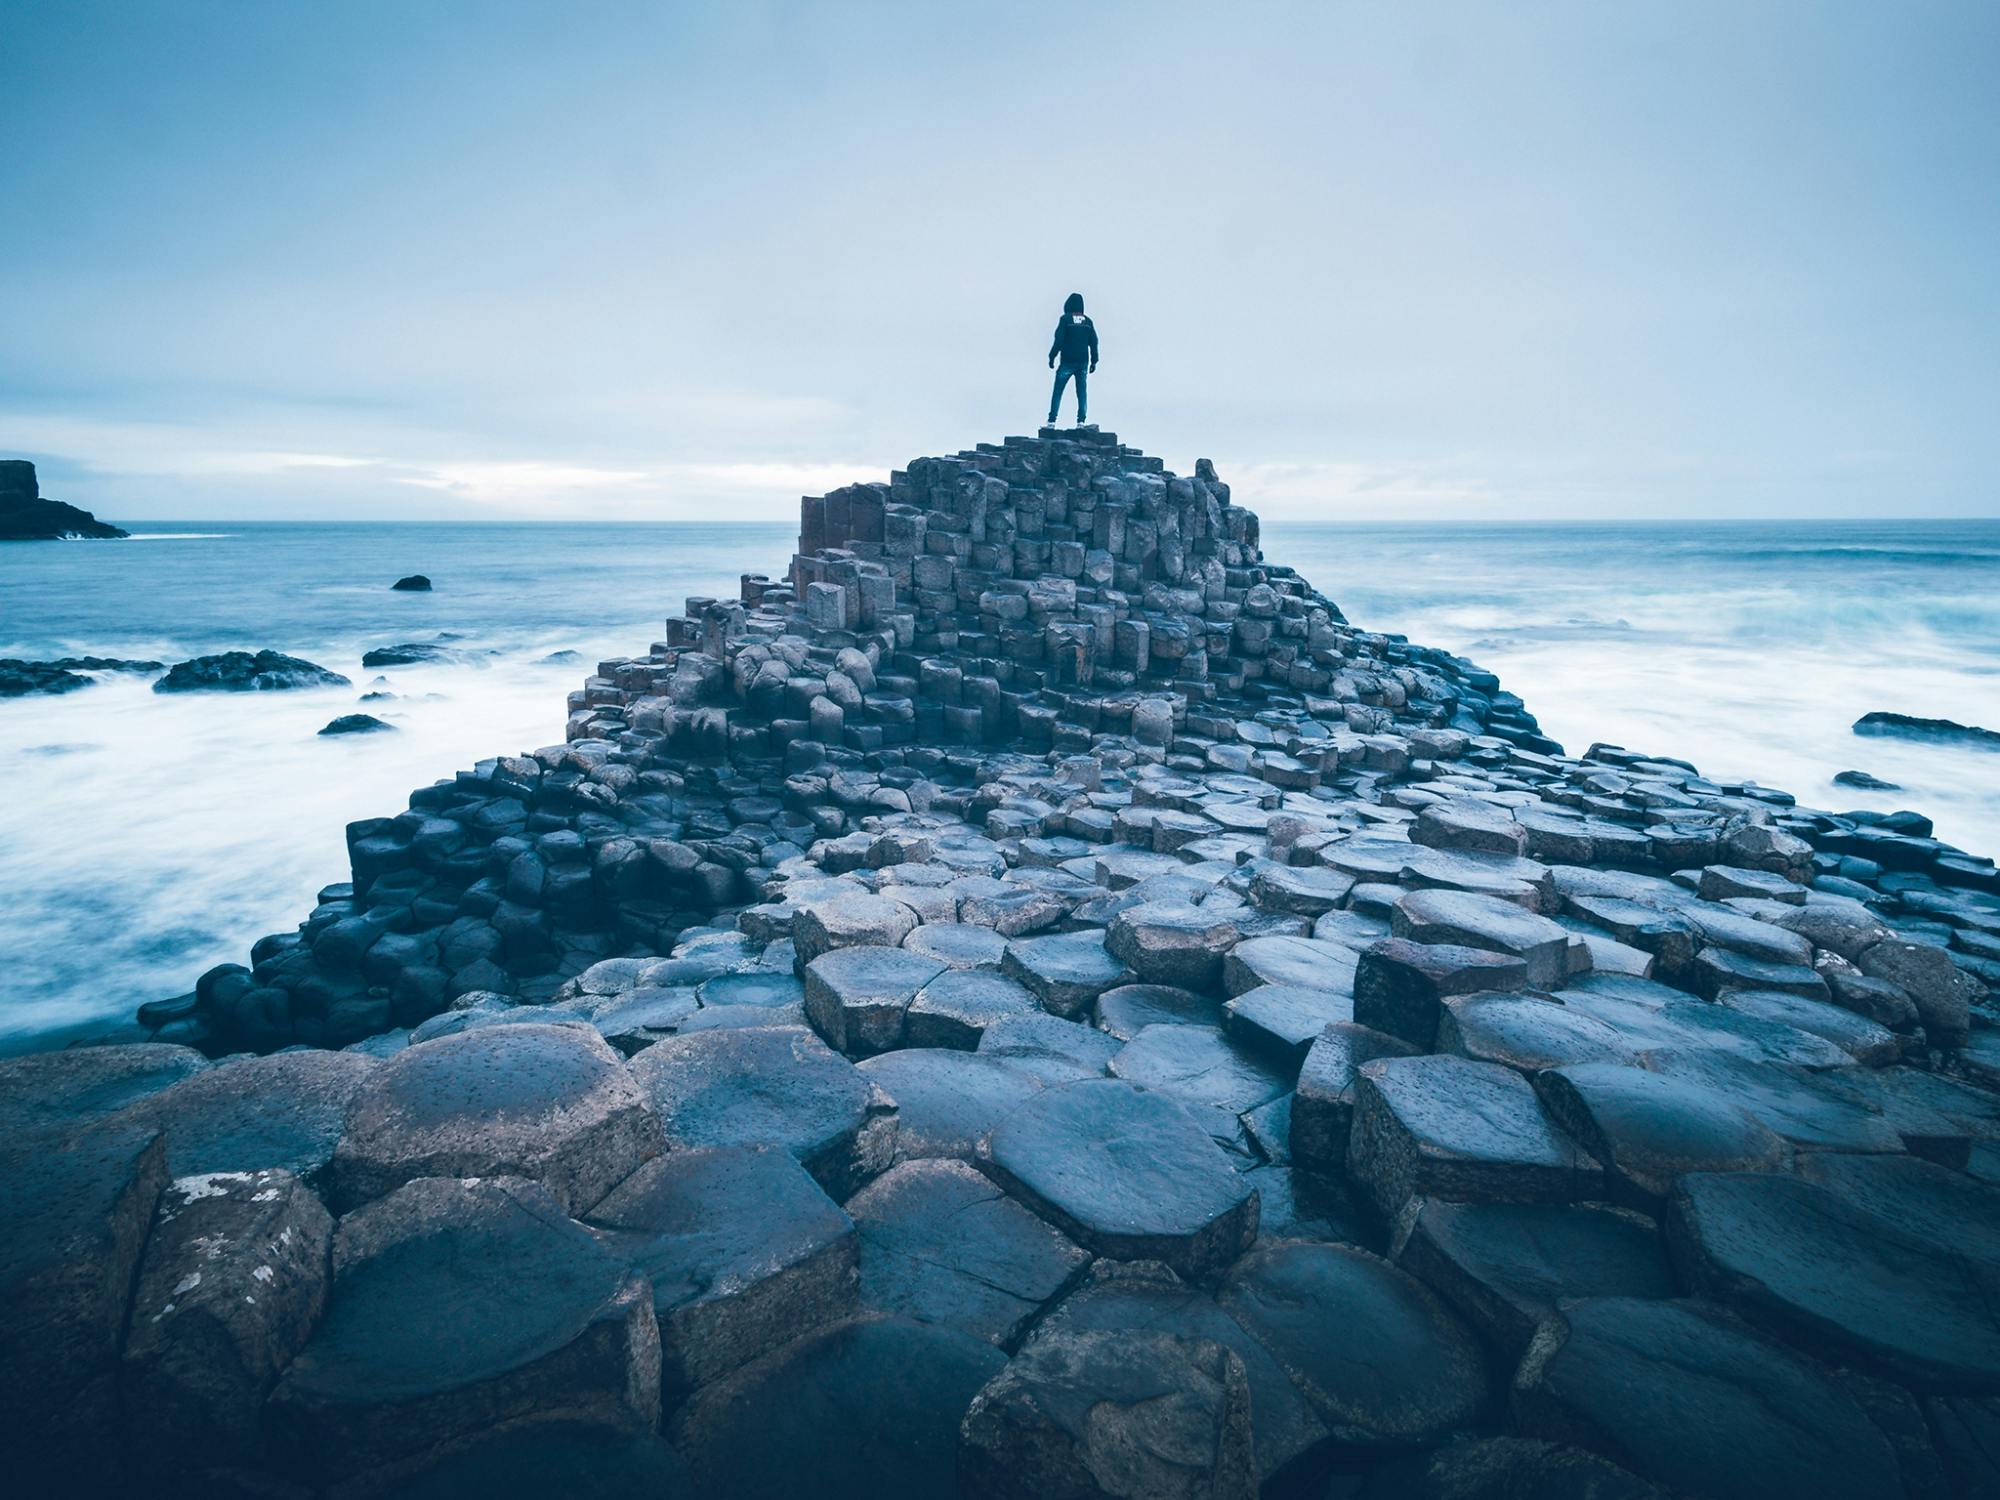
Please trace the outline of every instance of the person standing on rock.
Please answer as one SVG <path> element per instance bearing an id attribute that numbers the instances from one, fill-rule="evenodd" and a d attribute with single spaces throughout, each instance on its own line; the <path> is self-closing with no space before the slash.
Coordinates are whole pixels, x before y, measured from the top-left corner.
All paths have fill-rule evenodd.
<path id="1" fill-rule="evenodd" d="M 1066 385 L 1073 377 L 1075 383 L 1078 427 L 1086 423 L 1087 391 L 1086 376 L 1096 370 L 1100 345 L 1092 321 L 1084 312 L 1084 299 L 1080 293 L 1071 293 L 1065 302 L 1048 355 L 1049 365 L 1057 371 L 1052 393 L 1048 424 L 1055 425 Z"/>

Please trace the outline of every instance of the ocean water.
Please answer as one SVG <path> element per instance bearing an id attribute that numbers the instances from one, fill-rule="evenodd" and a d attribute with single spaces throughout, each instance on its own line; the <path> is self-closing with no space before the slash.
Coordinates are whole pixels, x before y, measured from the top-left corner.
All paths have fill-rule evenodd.
<path id="1" fill-rule="evenodd" d="M 0 546 L 0 657 L 92 655 L 173 660 L 228 649 L 276 648 L 350 675 L 354 687 L 271 694 L 154 695 L 147 679 L 113 675 L 72 695 L 0 700 L 0 1052 L 50 1045 L 126 1020 L 139 1002 L 184 992 L 207 966 L 243 959 L 257 936 L 296 925 L 320 886 L 345 878 L 344 823 L 401 809 L 409 790 L 488 756 L 559 742 L 567 694 L 601 658 L 642 650 L 689 595 L 734 595 L 739 573 L 781 571 L 794 539 L 785 525 L 150 524 L 129 542 Z M 1361 625 L 1464 652 L 1496 671 L 1570 750 L 1601 739 L 1693 761 L 1710 775 L 1782 786 L 1813 806 L 1924 810 L 1944 837 L 1980 853 L 2000 853 L 2000 754 L 1852 735 L 1859 714 L 1881 708 L 2000 727 L 2000 523 L 1265 527 L 1266 556 L 1297 567 Z M 447 634 L 468 661 L 364 672 L 364 650 Z M 319 739 L 322 724 L 359 706 L 397 725 L 395 734 Z M 1829 780 L 1851 766 L 1902 784 L 1899 793 L 1849 792 Z M 395 594 L 387 585 L 406 572 L 429 573 L 435 593 Z M 395 700 L 357 705 L 379 675 Z"/>

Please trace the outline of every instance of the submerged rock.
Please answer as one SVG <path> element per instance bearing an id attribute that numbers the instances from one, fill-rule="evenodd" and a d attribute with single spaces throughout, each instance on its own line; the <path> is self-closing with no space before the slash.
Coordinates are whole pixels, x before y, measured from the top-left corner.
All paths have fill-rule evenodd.
<path id="1" fill-rule="evenodd" d="M 1940 741 L 1980 748 L 2000 748 L 2000 731 L 1961 724 L 1947 719 L 1918 717 L 1891 712 L 1875 711 L 1864 715 L 1851 726 L 1856 734 L 1905 737 Z"/>
<path id="2" fill-rule="evenodd" d="M 374 716 L 362 712 L 338 716 L 317 732 L 321 737 L 393 731 L 395 726 Z M 383 695 L 368 695 L 372 697 Z"/>
<path id="3" fill-rule="evenodd" d="M 325 686 L 351 686 L 350 678 L 301 659 L 265 649 L 254 653 L 231 651 L 177 663 L 152 688 L 159 693 L 202 691 L 279 691 Z"/>

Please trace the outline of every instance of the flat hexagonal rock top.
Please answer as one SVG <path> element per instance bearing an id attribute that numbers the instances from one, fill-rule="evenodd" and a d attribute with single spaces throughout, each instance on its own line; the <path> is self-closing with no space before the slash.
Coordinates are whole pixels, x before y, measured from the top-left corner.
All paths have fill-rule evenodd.
<path id="1" fill-rule="evenodd" d="M 1033 1338 L 1066 1330 L 1126 1330 L 1172 1334 L 1187 1339 L 1209 1339 L 1228 1347 L 1243 1361 L 1250 1389 L 1254 1452 L 1261 1477 L 1266 1483 L 1297 1465 L 1327 1439 L 1326 1430 L 1300 1391 L 1267 1349 L 1246 1329 L 1227 1314 L 1210 1294 L 1182 1283 L 1166 1266 L 1150 1262 L 1130 1263 L 1100 1260 L 1086 1272 L 1082 1281 L 1043 1321 Z"/>
<path id="2" fill-rule="evenodd" d="M 1668 1052 L 1651 1058 L 1651 1068 L 1665 1076 L 1705 1085 L 1738 1105 L 1781 1138 L 1805 1150 L 1901 1152 L 1901 1136 L 1885 1115 L 1840 1089 L 1824 1074 L 1782 1064 L 1760 1063 L 1730 1054 Z"/>
<path id="3" fill-rule="evenodd" d="M 1899 1061 L 1902 1054 L 1902 1042 L 1887 1028 L 1835 1004 L 1779 992 L 1738 990 L 1723 994 L 1719 1004 L 1771 1023 L 1786 1025 L 1817 1036 L 1836 1045 L 1863 1065 L 1880 1066 Z"/>
<path id="4" fill-rule="evenodd" d="M 1106 1033 L 1122 1041 L 1131 1041 L 1145 1026 L 1156 1024 L 1222 1025 L 1222 1008 L 1215 998 L 1174 986 L 1135 984 L 1107 991 L 1097 998 L 1096 1025 Z"/>
<path id="5" fill-rule="evenodd" d="M 518 1179 L 459 1180 L 431 1178 L 411 1183 L 340 1221 L 333 1244 L 333 1292 L 319 1327 L 280 1380 L 267 1406 L 274 1444 L 304 1481 L 322 1484 L 361 1474 L 386 1474 L 447 1444 L 506 1422 L 571 1419 L 610 1431 L 643 1432 L 657 1422 L 660 1372 L 658 1335 L 647 1285 L 538 1185 Z"/>
<path id="6" fill-rule="evenodd" d="M 951 969 L 997 967 L 1004 955 L 1008 940 L 990 927 L 966 923 L 926 923 L 911 931 L 903 940 L 904 949 L 938 960 Z"/>
<path id="7" fill-rule="evenodd" d="M 508 1175 L 540 1181 L 569 1213 L 585 1210 L 663 1146 L 658 1117 L 617 1053 L 596 1034 L 578 1026 L 523 1025 L 479 1029 L 407 1049 L 375 1067 L 353 1098 L 333 1163 L 336 1198 L 343 1204 L 363 1203 L 415 1178 Z"/>
<path id="8" fill-rule="evenodd" d="M 1527 983 L 1546 988 L 1562 985 L 1568 975 L 1568 933 L 1555 922 L 1496 897 L 1440 889 L 1417 891 L 1398 902 L 1391 919 L 1394 935 L 1412 941 L 1480 948 L 1518 956 L 1527 964 Z"/>
<path id="9" fill-rule="evenodd" d="M 1489 1397 L 1483 1355 L 1468 1328 L 1429 1290 L 1414 1278 L 1363 1250 L 1336 1245 L 1285 1244 L 1253 1252 L 1232 1269 L 1219 1292 L 1219 1304 L 1278 1360 L 1338 1444 L 1362 1448 L 1434 1442 L 1477 1416 Z"/>
<path id="10" fill-rule="evenodd" d="M 961 1431 L 960 1493 L 972 1500 L 1040 1500 L 1047 1496 L 1146 1496 L 1169 1500 L 1254 1500 L 1259 1488 L 1252 1450 L 1250 1397 L 1242 1359 L 1219 1343 L 1155 1332 L 1075 1330 L 1040 1337 L 977 1395 L 964 1418 Z"/>
<path id="11" fill-rule="evenodd" d="M 934 1158 L 973 1159 L 979 1141 L 1025 1100 L 1042 1091 L 1045 1084 L 1034 1072 L 1001 1055 L 938 1048 L 910 1049 L 880 1054 L 859 1064 L 860 1071 L 896 1101 L 898 1114 L 895 1154 L 898 1161 Z"/>
<path id="12" fill-rule="evenodd" d="M 1133 977 L 1118 958 L 1107 950 L 1102 930 L 1085 929 L 1079 931 L 1010 941 L 1001 970 L 1031 991 L 1049 1012 L 1067 1018 L 1083 1015 L 1102 992 L 1130 982 Z"/>
<path id="13" fill-rule="evenodd" d="M 1011 1349 L 1034 1317 L 1090 1262 L 1089 1254 L 1012 1199 L 982 1174 L 958 1160 L 906 1161 L 886 1173 L 847 1203 L 861 1236 L 861 1297 L 869 1308 L 955 1328 Z"/>
<path id="14" fill-rule="evenodd" d="M 982 1035 L 978 1050 L 983 1054 L 1001 1057 L 1033 1073 L 1047 1084 L 1074 1082 L 1085 1078 L 1103 1077 L 1109 1061 L 1122 1047 L 1118 1039 L 1084 1024 L 1045 1014 L 1008 1018 L 991 1025 Z"/>
<path id="15" fill-rule="evenodd" d="M 1553 1313 L 1560 1298 L 1589 1296 L 1670 1297 L 1676 1292 L 1663 1243 L 1651 1221 L 1631 1212 L 1600 1206 L 1452 1202 L 1429 1198 L 1421 1204 L 1395 1257 L 1397 1265 L 1434 1289 L 1510 1361 L 1517 1360 L 1541 1322 Z"/>
<path id="16" fill-rule="evenodd" d="M 645 1050 L 630 1064 L 633 1076 L 652 1099 L 672 1149 L 730 1145 L 775 1145 L 790 1151 L 829 1192 L 840 1198 L 889 1165 L 894 1153 L 895 1102 L 854 1066 L 804 1027 L 722 1029 L 671 1038 Z"/>
<path id="17" fill-rule="evenodd" d="M 1360 1069 L 1348 1159 L 1350 1171 L 1368 1186 L 1380 1213 L 1392 1216 L 1412 1195 L 1488 1201 L 1563 1202 L 1591 1196 L 1602 1180 L 1598 1165 L 1547 1116 L 1532 1087 L 1520 1074 L 1499 1065 L 1443 1055 L 1372 1060 Z"/>
<path id="18" fill-rule="evenodd" d="M 2000 1379 L 2000 1194 L 1927 1162 L 1887 1159 L 1859 1170 L 1836 1169 L 1831 1187 L 1784 1174 L 1692 1174 L 1682 1178 L 1671 1201 L 1669 1233 L 1677 1258 L 1700 1289 L 1836 1361 L 1885 1370 L 1900 1381 L 1925 1390 L 1991 1390 Z M 1907 1224 L 1895 1212 L 1911 1210 Z"/>
<path id="19" fill-rule="evenodd" d="M 133 1106 L 129 1117 L 166 1132 L 169 1167 L 176 1177 L 219 1172 L 249 1172 L 280 1167 L 320 1186 L 345 1128 L 348 1109 L 361 1086 L 380 1064 L 364 1054 L 315 1050 L 236 1059 L 199 1072 Z"/>
<path id="20" fill-rule="evenodd" d="M 1027 1101 L 995 1129 L 981 1148 L 981 1166 L 1014 1194 L 1090 1250 L 1120 1259 L 1158 1259 L 1184 1275 L 1198 1275 L 1227 1264 L 1255 1238 L 1257 1197 L 1194 1115 L 1164 1094 L 1120 1080 L 1102 1079 L 1055 1086 Z"/>
<path id="21" fill-rule="evenodd" d="M 1595 1063 L 1544 1071 L 1534 1085 L 1553 1119 L 1610 1171 L 1613 1186 L 1642 1205 L 1664 1196 L 1681 1174 L 1697 1171 L 1771 1170 L 1785 1164 L 1789 1149 L 1777 1135 L 1722 1092 L 1701 1082 L 1613 1064 Z"/>
<path id="22" fill-rule="evenodd" d="M 921 988 L 905 1014 L 905 1043 L 914 1048 L 948 1047 L 975 1051 L 987 1027 L 1010 1017 L 1044 1014 L 1034 996 L 1017 982 L 989 970 L 948 970 Z"/>
<path id="23" fill-rule="evenodd" d="M 1901 1493 L 1900 1475 L 1890 1446 L 1852 1398 L 1807 1361 L 1710 1305 L 1692 1301 L 1601 1298 L 1568 1301 L 1537 1335 L 1515 1379 L 1513 1403 L 1518 1424 L 1533 1435 L 1577 1443 L 1675 1491 L 1727 1500 L 1766 1500 L 1783 1494 L 1859 1500 Z"/>
<path id="24" fill-rule="evenodd" d="M 1264 1058 L 1239 1046 L 1220 1028 L 1164 1024 L 1146 1027 L 1110 1060 L 1112 1076 L 1149 1087 L 1191 1107 L 1220 1113 L 1222 1121 L 1202 1117 L 1210 1132 L 1233 1140 L 1239 1133 L 1236 1117 L 1286 1093 L 1289 1079 Z"/>
<path id="25" fill-rule="evenodd" d="M 831 1497 L 923 1497 L 955 1494 L 959 1422 L 979 1389 L 1008 1363 L 1006 1354 L 985 1340 L 942 1326 L 892 1318 L 862 1318 L 798 1341 L 699 1393 L 678 1423 L 677 1443 L 687 1457 L 698 1494 L 742 1500 L 798 1500 L 806 1483 L 813 1494 Z"/>
<path id="26" fill-rule="evenodd" d="M 716 1378 L 815 1328 L 851 1315 L 855 1308 L 858 1241 L 853 1223 L 789 1153 L 778 1147 L 729 1146 L 669 1152 L 648 1162 L 610 1193 L 591 1214 L 589 1222 L 609 1232 L 606 1243 L 648 1279 L 662 1339 L 664 1389 L 670 1406 L 686 1390 Z"/>
<path id="27" fill-rule="evenodd" d="M 1500 1063 L 1526 1073 L 1583 1062 L 1637 1063 L 1639 1053 L 1612 1026 L 1559 1002 L 1527 993 L 1487 992 L 1445 999 L 1439 1021 L 1438 1050 L 1475 1060 Z"/>
<path id="28" fill-rule="evenodd" d="M 1225 1024 L 1230 1034 L 1293 1069 L 1301 1064 L 1316 1038 L 1331 1024 L 1353 1021 L 1353 1000 L 1350 992 L 1285 984 L 1266 984 L 1240 993 L 1225 1004 Z"/>
<path id="29" fill-rule="evenodd" d="M 35 1053 L 0 1060 L 0 1139 L 13 1140 L 30 1131 L 65 1131 L 125 1108 L 210 1067 L 208 1059 L 194 1049 L 170 1044 L 147 1043 L 125 1045 L 69 1048 L 61 1051 Z"/>
<path id="30" fill-rule="evenodd" d="M 1248 938 L 1231 950 L 1224 963 L 1224 988 L 1234 996 L 1266 984 L 1292 985 L 1352 996 L 1359 957 L 1355 950 L 1337 942 L 1295 936 L 1277 935 Z"/>
<path id="31" fill-rule="evenodd" d="M 817 1031 L 838 1051 L 863 1056 L 901 1045 L 907 1009 L 921 989 L 946 971 L 946 962 L 919 952 L 878 946 L 852 946 L 825 953 L 805 968 L 806 1013 Z"/>

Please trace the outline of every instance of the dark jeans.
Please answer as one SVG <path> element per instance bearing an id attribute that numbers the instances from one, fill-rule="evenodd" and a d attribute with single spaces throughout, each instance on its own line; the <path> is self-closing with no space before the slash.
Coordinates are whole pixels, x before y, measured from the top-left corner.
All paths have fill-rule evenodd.
<path id="1" fill-rule="evenodd" d="M 1055 424 L 1064 393 L 1065 386 L 1073 378 L 1075 382 L 1077 409 L 1077 426 L 1085 425 L 1087 401 L 1086 368 L 1079 366 L 1073 367 L 1065 363 L 1058 370 L 1054 382 L 1049 419 L 1050 426 Z"/>

